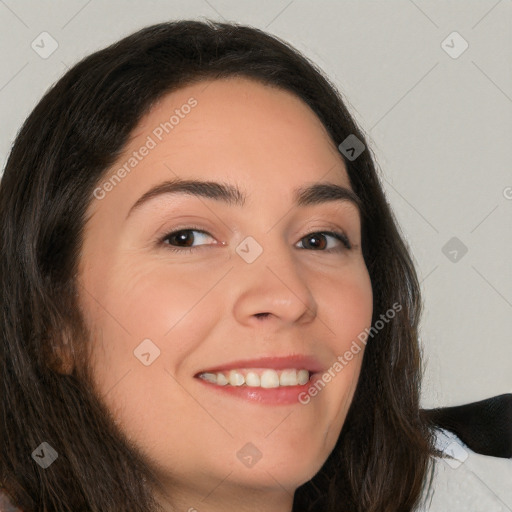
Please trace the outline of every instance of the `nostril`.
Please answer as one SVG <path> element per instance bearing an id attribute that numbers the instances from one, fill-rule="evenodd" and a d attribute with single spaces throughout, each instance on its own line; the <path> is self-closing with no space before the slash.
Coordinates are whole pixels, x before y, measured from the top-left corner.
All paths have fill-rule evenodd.
<path id="1" fill-rule="evenodd" d="M 255 315 L 255 316 L 259 318 L 263 317 L 267 317 L 269 315 L 268 311 L 267 313 L 259 313 Z"/>

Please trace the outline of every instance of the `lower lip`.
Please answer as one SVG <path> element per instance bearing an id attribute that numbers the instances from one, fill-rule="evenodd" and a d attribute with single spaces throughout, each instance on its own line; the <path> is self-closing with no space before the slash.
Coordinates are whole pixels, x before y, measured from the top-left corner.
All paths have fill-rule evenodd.
<path id="1" fill-rule="evenodd" d="M 204 385 L 213 390 L 255 403 L 259 403 L 269 405 L 285 405 L 296 404 L 303 405 L 299 398 L 305 398 L 310 387 L 314 385 L 316 381 L 321 379 L 321 373 L 314 373 L 306 384 L 294 386 L 286 386 L 274 388 L 251 387 L 246 385 L 238 386 L 225 385 L 221 386 L 202 379 L 198 378 Z"/>

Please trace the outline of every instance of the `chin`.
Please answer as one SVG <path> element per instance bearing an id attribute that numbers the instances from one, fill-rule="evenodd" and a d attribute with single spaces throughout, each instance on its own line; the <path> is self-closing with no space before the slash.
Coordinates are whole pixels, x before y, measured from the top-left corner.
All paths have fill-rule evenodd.
<path id="1" fill-rule="evenodd" d="M 327 456 L 319 458 L 304 459 L 303 454 L 294 451 L 292 458 L 283 454 L 283 457 L 277 457 L 274 451 L 274 457 L 264 460 L 264 456 L 251 467 L 245 471 L 238 460 L 229 470 L 233 471 L 233 475 L 237 475 L 240 485 L 257 488 L 261 490 L 274 488 L 277 486 L 291 492 L 310 480 L 316 475 L 326 461 Z"/>

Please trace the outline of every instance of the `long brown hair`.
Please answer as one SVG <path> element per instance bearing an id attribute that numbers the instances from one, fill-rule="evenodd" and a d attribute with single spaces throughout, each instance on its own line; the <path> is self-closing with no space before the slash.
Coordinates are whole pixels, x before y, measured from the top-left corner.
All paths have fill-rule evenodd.
<path id="1" fill-rule="evenodd" d="M 163 95 L 200 80 L 241 75 L 292 92 L 309 105 L 322 122 L 336 146 L 353 134 L 367 147 L 357 159 L 344 158 L 351 185 L 363 202 L 362 246 L 373 289 L 373 323 L 396 302 L 402 306 L 393 319 L 368 339 L 357 388 L 338 442 L 318 474 L 295 491 L 293 512 L 393 512 L 414 510 L 433 475 L 434 435 L 419 407 L 422 371 L 418 333 L 421 308 L 420 290 L 413 263 L 382 190 L 368 143 L 346 108 L 337 89 L 313 63 L 278 38 L 251 27 L 208 21 L 174 21 L 147 27 L 86 58 L 69 70 L 45 95 L 27 119 L 15 140 L 0 185 L 1 373 L 2 377 L 0 483 L 14 504 L 28 511 L 138 511 L 158 511 L 152 492 L 160 485 L 138 448 L 129 442 L 92 390 L 88 353 L 89 330 L 78 308 L 76 276 L 83 237 L 84 216 L 93 191 L 124 148 L 135 125 Z M 55 462 L 45 469 L 36 463 L 33 453 L 45 441 L 59 454 Z M 59 372 L 64 362 L 63 354 L 72 354 L 74 364 L 71 372 Z"/>

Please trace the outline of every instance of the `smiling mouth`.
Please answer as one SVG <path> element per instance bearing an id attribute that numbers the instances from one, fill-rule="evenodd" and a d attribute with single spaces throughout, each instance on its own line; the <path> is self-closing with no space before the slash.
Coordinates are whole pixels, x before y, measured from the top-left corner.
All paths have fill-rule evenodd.
<path id="1" fill-rule="evenodd" d="M 231 386 L 238 387 L 242 386 L 268 389 L 281 387 L 300 386 L 306 384 L 310 380 L 311 372 L 306 369 L 298 369 L 292 368 L 280 370 L 265 368 L 246 368 L 226 371 L 208 372 L 203 372 L 197 375 L 197 377 L 213 384 L 220 386 Z"/>

